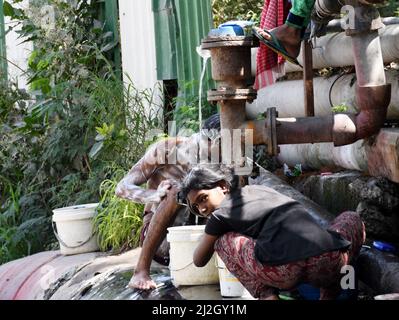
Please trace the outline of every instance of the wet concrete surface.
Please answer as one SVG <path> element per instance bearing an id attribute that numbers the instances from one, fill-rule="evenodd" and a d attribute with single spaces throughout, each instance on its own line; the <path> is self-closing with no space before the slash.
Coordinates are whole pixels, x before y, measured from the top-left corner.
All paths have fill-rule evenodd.
<path id="1" fill-rule="evenodd" d="M 113 274 L 99 282 L 86 288 L 81 292 L 75 294 L 72 298 L 74 300 L 250 300 L 255 299 L 246 291 L 242 297 L 228 298 L 221 296 L 219 285 L 178 286 L 178 288 L 174 286 L 168 271 L 166 269 L 162 272 L 156 273 L 152 273 L 151 276 L 158 285 L 157 289 L 147 290 L 132 289 L 127 286 L 133 274 L 132 271 Z"/>

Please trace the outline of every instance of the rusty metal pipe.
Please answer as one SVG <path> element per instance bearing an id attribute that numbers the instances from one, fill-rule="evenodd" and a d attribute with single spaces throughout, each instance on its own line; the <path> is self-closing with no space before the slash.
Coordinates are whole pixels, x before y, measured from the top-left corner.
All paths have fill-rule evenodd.
<path id="1" fill-rule="evenodd" d="M 277 144 L 297 144 L 308 143 L 327 142 L 331 142 L 333 137 L 332 133 L 333 123 L 333 116 L 326 116 L 324 117 L 296 118 L 292 118 L 278 119 L 276 131 L 277 131 Z"/>
<path id="2" fill-rule="evenodd" d="M 240 129 L 245 130 L 252 130 L 253 134 L 253 145 L 262 145 L 267 144 L 267 137 L 265 127 L 266 121 L 264 120 L 249 120 L 251 121 L 246 121 L 241 125 Z M 242 136 L 242 142 L 244 143 L 245 142 L 244 138 L 246 137 Z"/>
<path id="3" fill-rule="evenodd" d="M 352 35 L 352 42 L 354 61 L 356 72 L 358 86 L 363 87 L 383 85 L 386 84 L 386 80 L 380 37 L 377 30 L 375 30 L 364 34 L 364 33 Z"/>
<path id="4" fill-rule="evenodd" d="M 335 146 L 340 146 L 354 143 L 358 140 L 369 137 L 377 133 L 383 125 L 386 118 L 388 106 L 390 102 L 391 94 L 391 85 L 382 85 L 384 86 L 368 87 L 356 87 L 356 93 L 357 105 L 361 108 L 361 112 L 356 115 L 347 114 L 345 115 L 341 114 L 335 115 L 333 133 Z"/>
<path id="5" fill-rule="evenodd" d="M 233 154 L 233 150 L 238 150 L 233 148 L 232 143 L 234 143 L 233 134 L 233 129 L 238 129 L 242 126 L 245 121 L 246 117 L 245 110 L 245 100 L 223 100 L 219 102 L 220 110 L 220 119 L 222 132 L 221 147 L 221 151 L 222 159 L 223 163 L 230 164 L 239 161 L 239 157 L 242 155 Z"/>
<path id="6" fill-rule="evenodd" d="M 279 119 L 276 132 L 278 144 L 296 144 L 333 141 L 335 146 L 340 146 L 354 143 L 358 140 L 368 137 L 377 133 L 382 126 L 386 118 L 388 105 L 389 105 L 391 96 L 391 86 L 386 84 L 386 80 L 382 55 L 380 40 L 377 30 L 367 30 L 368 27 L 373 28 L 372 20 L 379 19 L 379 14 L 370 15 L 370 24 L 360 24 L 358 25 L 367 29 L 349 30 L 352 37 L 354 58 L 358 83 L 356 94 L 357 105 L 361 110 L 359 114 L 337 114 L 333 117 L 303 118 L 295 118 L 291 121 L 287 121 L 283 119 Z M 334 4 L 333 8 L 325 11 L 332 11 L 337 9 L 340 5 L 339 1 L 318 0 L 316 3 L 317 7 L 328 8 L 328 5 Z"/>
<path id="7" fill-rule="evenodd" d="M 360 107 L 362 111 L 356 116 L 356 123 L 357 131 L 356 136 L 357 140 L 365 138 L 370 136 L 376 134 L 383 125 L 386 118 L 388 105 L 389 105 L 391 97 L 391 84 L 386 84 L 375 87 L 358 87 L 356 95 L 357 103 Z"/>
<path id="8" fill-rule="evenodd" d="M 356 115 L 336 115 L 334 118 L 333 139 L 335 147 L 354 143 L 356 141 L 376 134 L 383 125 L 387 115 L 387 111 L 391 97 L 391 84 L 386 84 L 386 80 L 380 38 L 378 32 L 379 24 L 377 23 L 380 19 L 378 11 L 374 8 L 364 9 L 365 7 L 356 6 L 355 11 L 362 13 L 369 12 L 369 20 L 364 20 L 364 16 L 360 15 L 355 15 L 355 21 L 356 29 L 347 30 L 347 34 L 351 36 L 353 47 L 353 53 L 357 77 L 356 98 L 357 105 L 361 111 Z M 354 2 L 356 5 L 356 1 L 347 1 L 347 3 Z"/>
<path id="9" fill-rule="evenodd" d="M 321 21 L 330 20 L 335 16 L 340 13 L 340 11 L 343 5 L 345 5 L 345 1 L 341 0 L 316 0 L 315 3 L 314 7 L 315 9 L 312 16 L 312 19 L 316 21 Z"/>
<path id="10" fill-rule="evenodd" d="M 356 93 L 357 101 L 357 105 L 361 108 L 361 112 L 356 115 L 342 113 L 331 116 L 308 118 L 294 118 L 278 119 L 277 126 L 277 140 L 278 144 L 295 144 L 312 143 L 329 142 L 333 141 L 335 146 L 339 146 L 351 144 L 361 139 L 368 137 L 377 133 L 383 125 L 386 118 L 387 109 L 390 102 L 391 92 L 391 88 L 389 84 L 388 85 L 369 87 L 357 87 Z M 259 136 L 259 133 L 254 133 L 254 136 Z"/>

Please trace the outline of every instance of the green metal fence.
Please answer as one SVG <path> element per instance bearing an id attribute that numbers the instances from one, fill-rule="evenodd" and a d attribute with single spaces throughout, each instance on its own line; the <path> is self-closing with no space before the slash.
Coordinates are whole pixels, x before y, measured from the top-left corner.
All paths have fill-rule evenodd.
<path id="1" fill-rule="evenodd" d="M 198 95 L 199 83 L 202 67 L 202 61 L 195 48 L 200 45 L 203 38 L 206 37 L 212 27 L 212 21 L 211 0 L 176 0 L 176 8 L 178 21 L 177 44 L 178 74 L 179 87 L 190 83 L 193 84 L 185 88 L 183 94 L 185 99 Z M 208 70 L 205 76 L 203 85 L 204 93 L 212 86 L 210 68 L 208 65 Z"/>
<path id="2" fill-rule="evenodd" d="M 113 32 L 113 41 L 117 44 L 113 51 L 113 61 L 115 66 L 115 70 L 118 77 L 121 78 L 122 74 L 121 52 L 120 45 L 120 36 L 119 21 L 118 4 L 118 0 L 99 0 L 98 2 L 102 4 L 100 8 L 99 16 L 101 20 L 105 22 L 105 30 Z"/>
<path id="3" fill-rule="evenodd" d="M 178 104 L 183 104 L 199 94 L 199 84 L 202 68 L 202 60 L 196 51 L 196 47 L 200 46 L 202 38 L 206 37 L 212 27 L 212 21 L 211 0 L 153 0 L 152 4 L 154 13 L 155 23 L 157 62 L 157 72 L 159 80 L 164 80 L 177 79 L 179 87 L 179 97 Z M 204 98 L 208 89 L 213 88 L 213 82 L 211 76 L 209 65 L 203 83 Z"/>
<path id="4" fill-rule="evenodd" d="M 0 79 L 7 79 L 7 67 L 6 52 L 5 31 L 4 17 L 3 6 L 3 0 L 0 0 Z"/>
<path id="5" fill-rule="evenodd" d="M 176 31 L 177 19 L 174 0 L 152 0 L 152 10 L 154 14 L 155 36 L 156 51 L 157 71 L 157 76 L 158 80 L 170 80 L 177 79 L 177 66 Z"/>

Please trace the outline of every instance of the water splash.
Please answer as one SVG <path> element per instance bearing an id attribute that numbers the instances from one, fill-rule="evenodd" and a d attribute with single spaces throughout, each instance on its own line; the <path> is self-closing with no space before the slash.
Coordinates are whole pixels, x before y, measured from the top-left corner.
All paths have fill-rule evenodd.
<path id="1" fill-rule="evenodd" d="M 207 63 L 208 60 L 211 56 L 210 50 L 204 50 L 199 46 L 195 48 L 199 56 L 202 58 L 203 62 L 203 66 L 200 78 L 199 87 L 199 128 L 201 128 L 202 124 L 202 102 L 203 84 L 203 80 L 205 75 Z"/>

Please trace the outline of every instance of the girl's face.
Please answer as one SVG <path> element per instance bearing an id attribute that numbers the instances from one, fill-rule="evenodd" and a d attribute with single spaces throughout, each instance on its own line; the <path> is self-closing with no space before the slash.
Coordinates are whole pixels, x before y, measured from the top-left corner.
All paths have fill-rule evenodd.
<path id="1" fill-rule="evenodd" d="M 208 189 L 198 190 L 191 190 L 188 194 L 187 199 L 191 205 L 191 206 L 199 215 L 203 217 L 207 217 L 214 211 L 219 208 L 221 203 L 226 196 L 228 190 L 225 184 L 221 184 L 215 188 L 207 190 Z"/>

